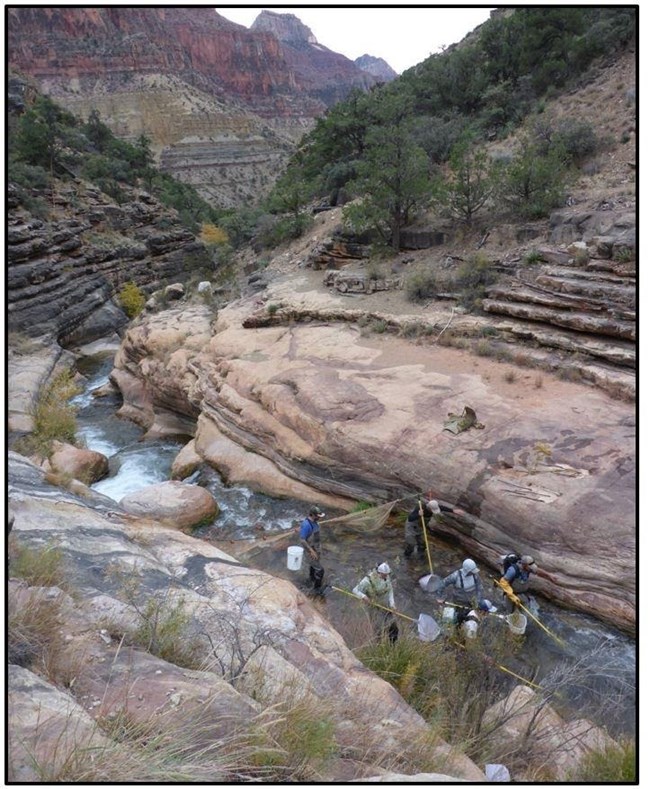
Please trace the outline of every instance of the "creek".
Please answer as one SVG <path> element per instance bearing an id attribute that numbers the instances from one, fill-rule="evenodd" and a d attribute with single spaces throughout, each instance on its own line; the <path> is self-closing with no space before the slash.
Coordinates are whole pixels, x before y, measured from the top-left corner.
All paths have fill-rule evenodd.
<path id="1" fill-rule="evenodd" d="M 566 709 L 555 708 L 566 717 L 587 717 L 608 730 L 610 734 L 636 737 L 637 715 L 637 694 L 636 641 L 591 617 L 562 608 L 540 597 L 540 622 L 565 643 L 561 646 L 533 621 L 529 621 L 526 633 L 508 657 L 507 668 L 539 684 L 551 677 L 563 677 Z M 183 443 L 170 440 L 142 441 L 143 429 L 115 415 L 122 401 L 118 393 L 96 398 L 91 392 L 108 382 L 113 356 L 105 355 L 80 359 L 77 368 L 86 380 L 84 391 L 72 400 L 77 409 L 78 440 L 109 457 L 109 476 L 91 487 L 118 502 L 126 494 L 169 479 L 171 466 Z M 287 568 L 287 546 L 296 542 L 295 531 L 311 502 L 273 498 L 241 486 L 225 484 L 218 473 L 205 465 L 187 480 L 209 489 L 221 509 L 214 522 L 194 531 L 196 537 L 212 542 L 227 552 L 230 544 L 234 548 L 257 539 L 261 547 L 241 559 L 256 568 L 289 580 L 303 589 L 306 570 L 292 571 Z M 397 610 L 415 619 L 422 612 L 440 619 L 440 609 L 433 596 L 421 590 L 417 579 L 430 571 L 427 560 L 405 560 L 402 555 L 403 515 L 391 519 L 379 533 L 360 535 L 335 524 L 322 526 L 323 556 L 327 584 L 350 590 L 376 562 L 387 561 L 391 564 Z M 433 536 L 429 541 L 433 572 L 442 577 L 458 567 L 466 556 L 459 546 Z M 359 604 L 347 596 L 330 589 L 324 602 L 314 603 L 345 637 L 346 622 Z M 492 592 L 493 570 L 477 560 L 484 582 L 484 594 L 500 604 Z M 260 536 L 286 531 L 287 539 L 265 545 Z M 497 621 L 489 626 L 503 626 L 505 638 L 509 636 L 505 624 Z M 405 620 L 400 620 L 400 628 L 410 627 Z M 328 512 L 330 518 L 343 513 Z"/>

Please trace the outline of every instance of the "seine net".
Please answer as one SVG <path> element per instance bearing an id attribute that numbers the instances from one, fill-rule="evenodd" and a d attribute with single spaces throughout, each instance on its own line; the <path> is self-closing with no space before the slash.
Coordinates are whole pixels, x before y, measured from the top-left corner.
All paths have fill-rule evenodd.
<path id="1" fill-rule="evenodd" d="M 393 509 L 399 500 L 394 501 L 368 508 L 341 516 L 321 521 L 322 524 L 336 525 L 353 532 L 358 533 L 373 533 L 382 529 L 385 525 Z"/>

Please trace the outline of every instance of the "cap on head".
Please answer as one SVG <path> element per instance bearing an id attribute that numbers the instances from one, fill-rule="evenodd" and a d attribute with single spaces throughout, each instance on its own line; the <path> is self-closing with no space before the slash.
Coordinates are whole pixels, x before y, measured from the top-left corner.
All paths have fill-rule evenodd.
<path id="1" fill-rule="evenodd" d="M 324 513 L 320 510 L 320 508 L 316 506 L 312 506 L 309 510 L 309 515 L 312 516 L 320 517 L 324 517 Z"/>
<path id="2" fill-rule="evenodd" d="M 522 564 L 527 565 L 531 565 L 535 564 L 535 561 L 533 557 L 529 555 L 522 555 L 521 560 Z"/>
<path id="3" fill-rule="evenodd" d="M 490 600 L 486 599 L 482 599 L 479 603 L 479 610 L 491 613 L 497 612 L 497 608 L 492 604 Z"/>
<path id="4" fill-rule="evenodd" d="M 468 575 L 470 573 L 476 572 L 478 568 L 476 564 L 472 559 L 468 558 L 463 561 L 462 566 L 462 571 L 464 575 Z"/>
<path id="5" fill-rule="evenodd" d="M 441 511 L 440 506 L 437 500 L 432 499 L 427 502 L 427 506 L 429 510 L 430 510 L 435 514 L 439 514 Z"/>
<path id="6" fill-rule="evenodd" d="M 386 562 L 384 562 L 377 565 L 377 572 L 379 573 L 386 574 L 390 574 L 391 570 L 389 566 Z"/>

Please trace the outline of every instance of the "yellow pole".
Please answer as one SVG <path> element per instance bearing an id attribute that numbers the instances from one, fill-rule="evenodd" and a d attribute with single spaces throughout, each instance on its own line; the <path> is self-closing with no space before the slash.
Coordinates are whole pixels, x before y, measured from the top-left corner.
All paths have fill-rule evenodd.
<path id="1" fill-rule="evenodd" d="M 518 596 L 515 595 L 515 599 L 510 598 L 516 605 L 523 609 L 530 618 L 534 621 L 550 636 L 562 647 L 566 646 L 565 642 L 550 631 L 538 618 L 533 615 L 521 601 Z M 495 585 L 502 589 L 495 578 L 492 579 Z"/>
<path id="2" fill-rule="evenodd" d="M 519 675 L 505 667 L 493 661 L 485 655 L 481 654 L 482 657 L 489 663 L 502 671 L 511 675 L 523 682 L 539 690 L 543 690 L 543 687 Z M 462 643 L 452 638 L 452 642 L 464 650 L 468 649 Z"/>
<path id="3" fill-rule="evenodd" d="M 413 622 L 416 622 L 417 620 L 404 614 L 382 605 L 371 600 L 369 600 L 370 604 L 376 607 L 384 610 Z M 334 586 L 330 587 L 336 591 L 337 591 L 352 597 L 357 601 L 362 602 L 362 598 L 359 598 L 355 595 L 347 590 Z"/>
<path id="4" fill-rule="evenodd" d="M 423 531 L 428 562 L 429 566 L 430 574 L 433 575 L 433 571 L 428 540 L 426 526 L 424 518 L 423 508 L 421 498 L 419 501 L 419 512 L 421 520 Z"/>

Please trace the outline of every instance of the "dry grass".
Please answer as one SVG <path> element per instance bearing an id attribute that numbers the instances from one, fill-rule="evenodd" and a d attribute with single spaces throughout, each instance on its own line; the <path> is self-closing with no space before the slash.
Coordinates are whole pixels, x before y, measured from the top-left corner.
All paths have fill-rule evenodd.
<path id="1" fill-rule="evenodd" d="M 125 712 L 98 720 L 96 726 L 79 736 L 77 722 L 70 716 L 69 723 L 62 722 L 62 730 L 54 751 L 47 752 L 47 758 L 37 758 L 37 747 L 32 747 L 31 757 L 32 765 L 42 782 L 122 784 L 139 783 L 153 784 L 180 783 L 210 783 L 259 782 L 265 778 L 265 772 L 254 767 L 256 744 L 250 732 L 250 724 L 229 721 L 231 734 L 224 736 L 224 721 L 211 719 L 209 714 L 195 708 L 184 715 L 173 714 L 154 716 L 143 724 L 135 723 Z M 37 743 L 39 735 L 37 730 L 32 736 Z"/>
<path id="2" fill-rule="evenodd" d="M 21 543 L 16 535 L 12 534 L 8 541 L 8 553 L 10 576 L 23 579 L 29 586 L 52 587 L 56 586 L 64 590 L 68 587 L 66 570 L 62 551 L 57 545 L 51 545 L 40 548 L 33 548 Z"/>

